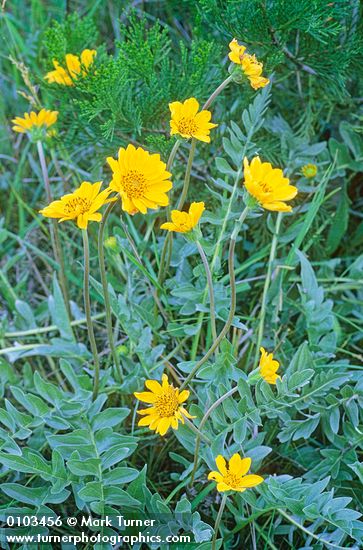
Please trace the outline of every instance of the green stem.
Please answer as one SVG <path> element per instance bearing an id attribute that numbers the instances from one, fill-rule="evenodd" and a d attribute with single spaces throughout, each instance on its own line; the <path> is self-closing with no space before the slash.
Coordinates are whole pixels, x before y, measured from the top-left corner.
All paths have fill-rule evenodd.
<path id="1" fill-rule="evenodd" d="M 54 257 L 59 266 L 60 284 L 67 312 L 69 319 L 71 316 L 69 296 L 66 277 L 63 252 L 60 241 L 58 224 L 56 220 L 52 218 L 51 223 L 51 238 Z M 47 198 L 49 205 L 53 200 L 45 157 L 43 146 L 41 141 L 37 141 L 37 145 L 38 155 L 42 173 Z"/>
<path id="2" fill-rule="evenodd" d="M 172 166 L 177 152 L 181 143 L 181 139 L 177 139 L 169 155 L 168 162 L 167 160 L 166 170 L 169 172 Z"/>
<path id="3" fill-rule="evenodd" d="M 216 98 L 228 85 L 233 79 L 232 75 L 231 75 L 225 79 L 216 89 L 211 95 L 205 103 L 202 108 L 202 110 L 208 109 L 209 107 Z"/>
<path id="4" fill-rule="evenodd" d="M 172 232 L 169 232 L 165 239 L 160 262 L 158 278 L 158 282 L 162 283 L 165 278 L 169 265 L 171 253 L 172 241 L 173 237 Z M 177 208 L 180 210 L 184 204 L 188 190 L 190 178 L 190 174 L 195 151 L 196 141 L 193 137 L 191 144 L 191 148 L 188 161 L 188 165 L 190 164 L 188 180 L 186 184 L 187 174 L 186 172 L 182 193 Z M 232 76 L 230 76 L 220 84 L 203 105 L 202 110 L 207 109 L 228 84 L 232 81 Z M 175 143 L 169 156 L 167 164 L 167 170 L 170 171 L 177 151 L 181 143 L 179 138 Z M 170 251 L 169 258 L 166 262 L 165 260 L 167 255 L 167 251 Z M 188 173 L 188 166 L 187 170 Z"/>
<path id="5" fill-rule="evenodd" d="M 7 332 L 4 334 L 4 338 L 16 338 L 29 336 L 56 331 L 60 331 L 60 328 L 56 325 L 48 325 L 50 326 L 32 329 L 21 331 Z M 87 321 L 85 318 L 74 320 L 70 322 L 70 326 L 78 326 L 83 324 Z M 92 317 L 93 320 L 97 320 L 105 317 L 105 313 L 99 313 Z M 0 277 L 2 274 L 0 271 Z"/>
<path id="6" fill-rule="evenodd" d="M 91 308 L 89 288 L 90 261 L 89 254 L 89 243 L 87 229 L 82 229 L 84 256 L 84 286 L 83 290 L 84 294 L 84 306 L 87 324 L 88 334 L 94 361 L 94 366 L 93 399 L 97 397 L 99 390 L 100 366 L 96 342 L 93 327 L 91 313 Z"/>
<path id="7" fill-rule="evenodd" d="M 227 498 L 227 494 L 225 493 L 224 492 L 222 499 L 214 527 L 214 533 L 211 546 L 211 550 L 215 550 L 216 548 L 216 542 L 220 524 L 226 503 Z"/>
<path id="8" fill-rule="evenodd" d="M 106 319 L 106 325 L 109 345 L 114 363 L 117 373 L 118 381 L 122 383 L 122 373 L 120 361 L 114 341 L 112 320 L 112 316 L 106 271 L 105 264 L 104 241 L 104 233 L 107 220 L 116 202 L 112 202 L 108 204 L 99 227 L 98 240 L 98 253 L 100 273 L 105 307 Z"/>
<path id="9" fill-rule="evenodd" d="M 227 210 L 223 220 L 222 226 L 217 241 L 214 253 L 212 259 L 210 268 L 212 275 L 214 270 L 217 259 L 219 256 L 220 249 L 232 209 L 232 205 L 234 204 L 234 201 L 242 171 L 242 165 L 236 175 L 233 188 L 231 194 L 228 204 Z M 198 320 L 199 329 L 194 339 L 192 347 L 191 355 L 191 359 L 194 360 L 196 356 L 201 332 L 204 315 L 204 312 L 200 312 Z M 248 141 L 247 141 L 244 149 L 242 159 L 244 156 Z M 204 294 L 203 303 L 205 302 L 206 296 L 206 291 Z"/>
<path id="10" fill-rule="evenodd" d="M 137 247 L 131 235 L 125 222 L 121 219 L 121 224 L 127 239 L 130 245 L 133 252 L 134 256 L 138 262 L 145 272 L 147 272 L 146 267 L 145 269 L 144 263 L 137 249 Z M 150 289 L 152 295 L 155 302 L 155 311 L 156 313 L 158 308 L 160 312 L 164 319 L 167 320 L 167 316 L 160 301 L 158 294 L 158 288 L 155 288 L 151 283 L 149 278 L 146 278 L 146 282 Z"/>
<path id="11" fill-rule="evenodd" d="M 229 249 L 228 262 L 230 281 L 231 303 L 228 318 L 222 330 L 207 352 L 196 364 L 181 386 L 181 390 L 191 381 L 200 368 L 210 357 L 228 332 L 233 321 L 236 307 L 236 289 L 234 267 L 234 258 L 235 246 L 238 233 L 249 211 L 249 207 L 246 206 L 235 224 L 231 237 Z"/>
<path id="12" fill-rule="evenodd" d="M 254 368 L 256 368 L 258 364 L 260 352 L 260 347 L 262 342 L 266 312 L 267 296 L 270 284 L 272 272 L 273 263 L 275 259 L 278 237 L 279 232 L 283 213 L 279 212 L 277 217 L 274 235 L 273 236 L 268 263 L 268 267 L 265 281 L 263 291 L 258 331 L 256 345 L 254 365 Z"/>
<path id="13" fill-rule="evenodd" d="M 224 394 L 216 401 L 212 404 L 203 417 L 200 423 L 198 428 L 199 432 L 196 439 L 194 457 L 194 464 L 193 469 L 191 474 L 190 485 L 192 485 L 194 481 L 195 474 L 197 469 L 200 444 L 202 436 L 205 437 L 202 430 L 206 422 L 213 411 L 226 399 L 234 394 L 239 388 L 236 386 Z"/>
<path id="14" fill-rule="evenodd" d="M 167 254 L 170 252 L 171 257 L 172 235 L 169 231 L 164 241 L 159 267 L 158 275 L 158 279 L 157 279 L 160 284 L 164 281 L 166 273 L 165 265 L 169 266 L 170 262 L 169 254 L 167 258 Z M 169 155 L 166 168 L 168 172 L 171 170 L 175 157 L 181 143 L 179 138 L 175 143 Z M 168 219 L 170 219 L 170 204 L 167 209 L 168 213 Z"/>
<path id="15" fill-rule="evenodd" d="M 184 417 L 185 424 L 196 434 L 199 439 L 203 439 L 207 444 L 211 445 L 212 441 L 206 436 L 202 433 L 200 431 L 189 419 Z"/>
<path id="16" fill-rule="evenodd" d="M 291 523 L 297 527 L 301 530 L 306 534 L 311 537 L 323 544 L 329 547 L 341 550 L 344 550 L 345 547 L 339 546 L 322 539 L 296 521 L 289 515 L 281 509 L 279 508 L 276 510 Z"/>
<path id="17" fill-rule="evenodd" d="M 216 324 L 215 307 L 215 303 L 213 283 L 211 272 L 206 255 L 202 246 L 197 240 L 196 243 L 205 271 L 207 280 L 207 285 L 209 290 L 210 308 L 210 314 L 211 328 L 213 340 L 217 340 Z M 218 348 L 216 348 L 216 352 L 218 352 Z"/>
<path id="18" fill-rule="evenodd" d="M 195 154 L 197 140 L 194 138 L 192 138 L 191 143 L 188 159 L 185 175 L 183 187 L 182 192 L 177 205 L 177 210 L 182 210 L 188 193 L 192 166 Z"/>

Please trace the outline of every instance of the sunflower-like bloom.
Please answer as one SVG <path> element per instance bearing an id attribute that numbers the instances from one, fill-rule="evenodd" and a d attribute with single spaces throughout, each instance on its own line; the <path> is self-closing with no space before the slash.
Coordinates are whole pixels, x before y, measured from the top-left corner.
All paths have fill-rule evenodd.
<path id="1" fill-rule="evenodd" d="M 256 59 L 255 55 L 246 54 L 246 48 L 238 43 L 236 39 L 233 39 L 229 45 L 230 50 L 229 59 L 234 63 L 241 66 L 242 70 L 249 80 L 252 88 L 256 90 L 265 87 L 269 83 L 269 79 L 262 76 L 263 64 Z"/>
<path id="2" fill-rule="evenodd" d="M 150 430 L 154 430 L 162 436 L 164 436 L 170 427 L 177 430 L 179 421 L 184 422 L 184 417 L 193 418 L 182 405 L 188 398 L 190 393 L 188 390 L 184 390 L 179 393 L 179 389 L 172 386 L 174 385 L 169 384 L 167 374 L 162 374 L 162 384 L 155 380 L 147 380 L 144 385 L 151 391 L 147 392 L 134 392 L 135 397 L 141 401 L 151 404 L 152 406 L 146 409 L 139 410 L 138 414 L 145 416 L 138 423 L 139 426 L 149 426 Z"/>
<path id="3" fill-rule="evenodd" d="M 285 201 L 289 201 L 295 197 L 297 193 L 297 188 L 291 185 L 288 178 L 284 177 L 281 169 L 273 168 L 271 164 L 267 162 L 261 162 L 260 158 L 256 155 L 252 160 L 250 165 L 247 158 L 244 159 L 244 184 L 248 192 L 258 203 L 262 208 L 272 211 L 290 212 L 293 208 L 289 205 L 285 204 Z"/>
<path id="4" fill-rule="evenodd" d="M 14 132 L 25 133 L 30 132 L 35 129 L 39 129 L 43 128 L 47 129 L 51 126 L 57 121 L 58 113 L 57 111 L 53 111 L 42 109 L 37 113 L 33 111 L 29 113 L 24 113 L 24 118 L 18 117 L 15 118 L 11 121 L 15 124 L 12 128 Z"/>
<path id="5" fill-rule="evenodd" d="M 84 182 L 72 193 L 62 196 L 60 200 L 56 200 L 40 211 L 41 214 L 46 217 L 59 219 L 59 222 L 70 220 L 76 220 L 77 226 L 81 229 L 87 229 L 89 220 L 99 222 L 102 220 L 102 214 L 97 212 L 107 201 L 110 192 L 109 188 L 100 192 L 102 182 L 91 183 L 89 182 Z"/>
<path id="6" fill-rule="evenodd" d="M 217 481 L 217 489 L 219 492 L 232 491 L 242 492 L 249 488 L 257 486 L 265 480 L 260 475 L 246 475 L 251 465 L 251 458 L 241 458 L 239 454 L 236 453 L 230 458 L 228 466 L 225 459 L 222 455 L 218 455 L 215 461 L 219 471 L 213 471 L 209 473 L 208 478 L 210 480 Z"/>
<path id="7" fill-rule="evenodd" d="M 205 142 L 210 143 L 210 130 L 218 126 L 218 125 L 210 122 L 211 118 L 211 112 L 207 110 L 203 110 L 199 112 L 199 102 L 193 97 L 186 100 L 182 103 L 177 101 L 169 104 L 171 115 L 170 126 L 171 130 L 170 135 L 178 134 L 187 139 L 192 138 Z"/>
<path id="8" fill-rule="evenodd" d="M 310 179 L 315 177 L 317 173 L 318 169 L 316 165 L 311 163 L 304 165 L 301 170 L 303 175 L 307 178 Z"/>
<path id="9" fill-rule="evenodd" d="M 172 174 L 166 170 L 166 164 L 160 160 L 160 154 L 151 154 L 140 147 L 136 148 L 130 143 L 126 149 L 122 148 L 119 149 L 118 160 L 108 156 L 107 161 L 110 166 L 113 173 L 113 178 L 110 184 L 110 189 L 119 193 L 122 203 L 122 209 L 130 214 L 134 214 L 139 211 L 144 214 L 146 213 L 148 208 L 152 209 L 156 209 L 160 206 L 167 206 L 169 202 L 166 192 L 172 188 L 172 182 L 168 180 Z"/>
<path id="10" fill-rule="evenodd" d="M 65 61 L 66 68 L 62 67 L 55 59 L 53 62 L 54 70 L 47 73 L 44 78 L 50 83 L 55 83 L 67 86 L 73 86 L 75 80 L 87 74 L 88 70 L 93 63 L 94 59 L 97 54 L 97 50 L 84 49 L 80 56 L 72 54 L 66 54 Z"/>
<path id="11" fill-rule="evenodd" d="M 189 212 L 184 212 L 177 210 L 172 210 L 171 215 L 171 222 L 167 222 L 161 225 L 161 229 L 165 229 L 169 231 L 184 233 L 191 231 L 195 227 L 196 227 L 205 209 L 204 202 L 193 202 L 189 208 Z"/>
<path id="12" fill-rule="evenodd" d="M 273 353 L 267 353 L 265 349 L 262 347 L 260 348 L 261 356 L 259 367 L 259 371 L 261 376 L 264 380 L 270 384 L 276 384 L 276 380 L 281 378 L 277 373 L 278 368 L 279 370 L 280 365 L 278 361 L 273 359 Z"/>

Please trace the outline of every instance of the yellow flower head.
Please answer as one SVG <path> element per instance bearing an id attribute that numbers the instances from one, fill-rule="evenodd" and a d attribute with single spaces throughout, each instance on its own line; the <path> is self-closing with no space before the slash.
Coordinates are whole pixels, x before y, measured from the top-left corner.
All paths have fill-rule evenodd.
<path id="1" fill-rule="evenodd" d="M 198 101 L 193 97 L 186 100 L 182 103 L 177 101 L 169 104 L 171 115 L 170 126 L 171 130 L 170 135 L 178 134 L 185 138 L 193 138 L 205 142 L 210 143 L 210 130 L 218 125 L 210 122 L 211 118 L 211 112 L 207 110 L 203 110 L 198 113 L 199 105 Z"/>
<path id="2" fill-rule="evenodd" d="M 257 89 L 265 87 L 269 83 L 269 79 L 262 76 L 263 64 L 256 59 L 255 55 L 245 54 L 246 48 L 238 43 L 236 39 L 233 39 L 229 45 L 230 48 L 229 59 L 234 63 L 241 66 L 243 72 L 248 78 L 253 89 L 257 90 Z"/>
<path id="3" fill-rule="evenodd" d="M 96 50 L 84 49 L 81 54 L 80 57 L 72 54 L 66 54 L 65 61 L 66 68 L 62 67 L 55 59 L 53 62 L 54 70 L 47 73 L 44 78 L 50 83 L 56 83 L 61 85 L 70 86 L 74 86 L 74 81 L 81 77 L 86 75 L 90 66 L 92 65 L 97 54 Z"/>
<path id="4" fill-rule="evenodd" d="M 245 55 L 246 47 L 242 45 L 241 46 L 235 38 L 228 44 L 231 51 L 230 51 L 228 56 L 231 61 L 236 64 L 241 64 L 242 62 L 243 56 Z"/>
<path id="5" fill-rule="evenodd" d="M 163 373 L 161 385 L 157 380 L 147 380 L 144 385 L 151 391 L 147 392 L 134 392 L 135 397 L 141 401 L 151 404 L 153 406 L 138 411 L 138 414 L 145 416 L 138 423 L 139 426 L 149 426 L 150 430 L 154 430 L 162 436 L 165 435 L 170 427 L 177 430 L 179 421 L 184 422 L 184 416 L 188 418 L 194 418 L 185 409 L 182 404 L 188 399 L 190 393 L 188 390 L 184 390 L 179 393 L 179 389 L 168 383 L 168 377 Z"/>
<path id="6" fill-rule="evenodd" d="M 57 121 L 58 111 L 51 111 L 43 109 L 38 113 L 33 111 L 29 113 L 24 113 L 24 118 L 18 117 L 12 120 L 14 126 L 12 127 L 13 131 L 21 133 L 31 132 L 35 129 L 40 129 L 44 128 L 47 129 Z"/>
<path id="7" fill-rule="evenodd" d="M 169 202 L 166 192 L 172 188 L 172 183 L 169 179 L 172 174 L 166 170 L 166 164 L 160 160 L 160 154 L 151 154 L 140 147 L 136 148 L 130 143 L 126 149 L 122 148 L 119 149 L 118 160 L 108 156 L 107 161 L 111 168 L 113 173 L 113 178 L 110 184 L 110 189 L 119 193 L 122 203 L 122 209 L 132 215 L 139 211 L 145 215 L 148 208 L 152 209 L 156 209 L 160 206 L 167 206 Z"/>
<path id="8" fill-rule="evenodd" d="M 291 211 L 292 207 L 286 204 L 285 201 L 289 201 L 295 197 L 297 193 L 297 188 L 291 185 L 288 178 L 284 177 L 281 169 L 273 168 L 271 164 L 267 162 L 261 162 L 260 158 L 256 155 L 252 160 L 250 165 L 247 158 L 244 159 L 244 184 L 249 194 L 258 202 L 261 207 L 268 210 L 286 212 Z"/>
<path id="9" fill-rule="evenodd" d="M 261 354 L 260 365 L 259 363 L 260 374 L 263 379 L 270 384 L 276 384 L 276 380 L 281 378 L 277 373 L 278 368 L 279 370 L 280 365 L 278 361 L 273 359 L 273 353 L 268 354 L 262 346 L 260 349 Z"/>
<path id="10" fill-rule="evenodd" d="M 307 178 L 313 178 L 316 176 L 318 169 L 316 165 L 314 164 L 307 164 L 302 167 L 302 174 Z"/>
<path id="11" fill-rule="evenodd" d="M 251 458 L 241 458 L 239 454 L 237 453 L 230 458 L 228 466 L 222 455 L 218 455 L 216 459 L 216 464 L 219 471 L 213 471 L 209 473 L 208 478 L 210 480 L 217 481 L 217 489 L 219 492 L 234 491 L 242 492 L 249 488 L 257 486 L 265 480 L 260 475 L 246 475 L 251 465 Z"/>
<path id="12" fill-rule="evenodd" d="M 171 222 L 167 222 L 161 225 L 161 229 L 165 229 L 169 231 L 173 231 L 177 232 L 184 233 L 191 231 L 198 223 L 205 209 L 204 202 L 193 202 L 189 208 L 189 212 L 184 212 L 177 210 L 172 210 L 171 215 Z"/>
<path id="13" fill-rule="evenodd" d="M 102 182 L 91 183 L 89 182 L 84 182 L 72 193 L 62 196 L 60 200 L 56 200 L 40 211 L 41 214 L 46 217 L 59 219 L 59 222 L 70 220 L 76 220 L 77 226 L 82 229 L 87 229 L 89 220 L 99 222 L 102 220 L 102 214 L 97 211 L 105 204 L 110 193 L 109 188 L 100 192 Z"/>

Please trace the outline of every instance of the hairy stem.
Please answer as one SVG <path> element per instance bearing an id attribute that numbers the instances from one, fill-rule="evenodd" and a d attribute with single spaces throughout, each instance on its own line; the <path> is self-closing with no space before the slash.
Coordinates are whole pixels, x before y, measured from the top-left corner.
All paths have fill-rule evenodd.
<path id="1" fill-rule="evenodd" d="M 54 257 L 59 266 L 59 270 L 60 284 L 67 313 L 70 319 L 71 316 L 69 296 L 65 272 L 63 252 L 60 241 L 58 224 L 56 220 L 52 218 L 51 223 L 51 239 Z M 37 141 L 37 150 L 43 178 L 48 203 L 50 204 L 53 200 L 49 179 L 48 171 L 44 153 L 43 145 L 41 141 Z"/>
<path id="2" fill-rule="evenodd" d="M 306 534 L 311 537 L 323 544 L 331 548 L 339 549 L 340 550 L 344 550 L 345 547 L 339 546 L 322 539 L 296 521 L 282 509 L 278 508 L 277 511 L 291 523 L 297 527 L 301 530 Z"/>
<path id="3" fill-rule="evenodd" d="M 158 282 L 162 284 L 168 270 L 170 261 L 173 237 L 172 232 L 169 232 L 165 239 L 160 262 L 158 278 Z M 232 76 L 230 76 L 220 84 L 203 105 L 202 110 L 207 109 L 217 97 L 228 85 L 232 80 Z M 180 210 L 184 204 L 188 190 L 190 177 L 190 173 L 189 173 L 187 185 L 186 183 L 187 173 L 185 176 L 184 184 L 182 194 L 179 200 L 177 208 Z M 170 171 L 177 151 L 181 143 L 179 138 L 175 143 L 169 157 L 167 164 L 167 170 Z M 195 143 L 192 143 L 196 141 L 193 137 L 191 144 L 191 148 L 188 161 L 188 165 L 190 161 L 190 172 L 191 169 L 195 151 Z M 169 251 L 168 258 L 167 255 L 168 250 Z M 187 167 L 188 172 L 188 166 Z"/>
<path id="4" fill-rule="evenodd" d="M 177 205 L 177 210 L 182 210 L 188 193 L 192 166 L 195 154 L 197 140 L 194 138 L 192 138 L 191 143 L 188 160 L 185 175 L 184 182 L 182 192 Z"/>
<path id="5" fill-rule="evenodd" d="M 241 177 L 242 169 L 242 161 L 241 166 L 236 175 L 233 187 L 230 198 L 228 204 L 227 210 L 225 215 L 223 221 L 218 237 L 211 263 L 210 267 L 212 275 L 218 258 L 229 218 L 231 213 L 239 181 Z M 200 312 L 198 320 L 199 329 L 193 341 L 192 349 L 191 354 L 191 359 L 194 360 L 196 356 L 201 332 L 204 315 L 204 312 Z M 247 146 L 250 140 L 250 133 L 253 131 L 251 130 L 247 137 L 241 157 L 243 159 L 247 150 Z M 203 304 L 206 298 L 206 293 L 205 291 L 203 302 Z"/>
<path id="6" fill-rule="evenodd" d="M 206 443 L 210 445 L 212 443 L 210 439 L 206 436 L 200 432 L 200 431 L 188 418 L 184 418 L 185 423 L 196 435 L 199 439 L 202 438 Z"/>
<path id="7" fill-rule="evenodd" d="M 97 397 L 99 390 L 100 366 L 96 342 L 93 327 L 91 313 L 91 308 L 89 288 L 90 261 L 88 233 L 87 229 L 82 229 L 84 256 L 84 284 L 83 288 L 84 298 L 84 306 L 86 317 L 89 341 L 90 341 L 91 349 L 93 355 L 94 365 L 93 394 L 93 400 Z"/>
<path id="8" fill-rule="evenodd" d="M 169 171 L 170 171 L 172 166 L 177 152 L 181 143 L 181 139 L 177 139 L 169 155 L 168 162 L 167 160 L 166 170 Z"/>
<path id="9" fill-rule="evenodd" d="M 211 550 L 215 550 L 216 548 L 216 542 L 218 534 L 220 524 L 226 503 L 227 498 L 227 494 L 225 493 L 224 492 L 222 499 L 214 527 L 214 533 L 211 545 Z"/>
<path id="10" fill-rule="evenodd" d="M 203 106 L 202 109 L 204 110 L 209 108 L 209 107 L 220 93 L 224 90 L 233 79 L 232 75 L 231 75 L 225 79 L 216 89 L 207 100 Z"/>
<path id="11" fill-rule="evenodd" d="M 172 242 L 172 235 L 169 231 L 164 242 L 161 256 L 158 274 L 158 281 L 161 285 L 163 281 L 164 281 L 167 269 L 165 269 L 165 265 L 169 266 L 170 262 Z M 168 172 L 171 170 L 175 157 L 181 143 L 179 138 L 175 143 L 169 155 L 166 168 Z M 170 219 L 170 204 L 167 209 L 168 215 L 168 219 Z"/>
<path id="12" fill-rule="evenodd" d="M 116 202 L 112 202 L 108 204 L 99 227 L 98 238 L 98 253 L 100 273 L 105 307 L 106 319 L 106 325 L 109 344 L 113 360 L 117 373 L 118 381 L 122 383 L 122 371 L 120 361 L 114 341 L 112 319 L 112 313 L 110 304 L 110 300 L 105 264 L 104 241 L 104 233 L 106 224 L 109 216 Z"/>
<path id="13" fill-rule="evenodd" d="M 201 367 L 210 357 L 228 332 L 232 324 L 236 307 L 236 289 L 234 267 L 234 256 L 236 240 L 240 229 L 250 209 L 246 206 L 242 212 L 238 220 L 235 224 L 231 237 L 229 249 L 228 262 L 230 281 L 230 285 L 231 301 L 229 314 L 226 322 L 222 330 L 207 352 L 196 364 L 181 386 L 181 391 L 190 382 Z"/>
<path id="14" fill-rule="evenodd" d="M 192 485 L 194 481 L 195 474 L 197 469 L 200 444 L 203 433 L 202 430 L 205 424 L 209 417 L 216 408 L 226 399 L 234 394 L 239 388 L 236 386 L 224 394 L 216 401 L 212 404 L 203 417 L 198 427 L 199 433 L 196 439 L 194 457 L 194 464 L 193 469 L 191 475 L 190 484 Z"/>
<path id="15" fill-rule="evenodd" d="M 211 272 L 206 255 L 203 248 L 201 244 L 197 240 L 196 244 L 205 270 L 207 280 L 207 284 L 209 292 L 210 306 L 210 313 L 211 329 L 213 341 L 217 339 L 216 323 L 215 308 L 215 303 L 213 283 Z M 216 348 L 216 352 L 218 352 L 218 348 Z"/>
<path id="16" fill-rule="evenodd" d="M 261 306 L 259 324 L 256 345 L 254 364 L 254 368 L 256 368 L 259 360 L 260 348 L 263 336 L 265 319 L 266 314 L 267 296 L 270 284 L 272 272 L 273 263 L 275 259 L 278 237 L 279 232 L 283 213 L 279 212 L 277 217 L 275 229 L 271 245 L 270 253 L 268 263 L 268 267 L 263 290 L 262 301 Z"/>

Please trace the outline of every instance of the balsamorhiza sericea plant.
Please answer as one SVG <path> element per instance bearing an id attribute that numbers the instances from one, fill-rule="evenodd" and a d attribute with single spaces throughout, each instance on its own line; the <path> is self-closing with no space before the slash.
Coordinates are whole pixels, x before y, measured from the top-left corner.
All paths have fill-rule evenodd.
<path id="1" fill-rule="evenodd" d="M 167 163 L 162 162 L 159 154 L 151 154 L 142 147 L 131 144 L 119 149 L 118 158 L 108 157 L 107 161 L 112 171 L 112 176 L 108 187 L 101 191 L 101 182 L 93 183 L 83 182 L 77 190 L 54 201 L 40 211 L 43 215 L 60 221 L 73 220 L 82 231 L 84 247 L 84 302 L 87 320 L 89 338 L 94 358 L 94 399 L 99 393 L 99 360 L 92 322 L 89 289 L 89 247 L 87 227 L 90 221 L 99 222 L 98 254 L 106 314 L 107 335 L 119 382 L 122 383 L 123 375 L 113 337 L 112 316 L 104 255 L 104 229 L 111 211 L 120 201 L 122 210 L 129 215 L 145 215 L 148 211 L 169 206 L 170 198 L 167 193 L 172 190 L 172 165 L 182 140 L 191 140 L 188 159 L 181 193 L 175 205 L 160 228 L 168 231 L 160 261 L 158 282 L 162 285 L 163 275 L 169 267 L 167 251 L 174 233 L 180 233 L 197 247 L 205 270 L 209 290 L 212 343 L 206 353 L 196 363 L 183 381 L 179 379 L 179 388 L 169 383 L 167 375 L 163 373 L 161 382 L 150 378 L 144 382 L 148 391 L 135 391 L 135 397 L 151 406 L 137 412 L 142 416 L 137 425 L 147 427 L 164 437 L 170 429 L 177 430 L 180 423 L 184 424 L 196 434 L 195 465 L 192 475 L 193 481 L 196 468 L 197 456 L 201 438 L 205 438 L 202 429 L 213 407 L 207 411 L 198 427 L 191 421 L 196 418 L 185 409 L 184 404 L 189 397 L 195 375 L 214 353 L 230 330 L 236 309 L 236 286 L 234 264 L 236 242 L 240 230 L 251 211 L 261 209 L 282 212 L 290 212 L 292 206 L 285 204 L 296 196 L 297 190 L 279 168 L 273 168 L 270 163 L 261 162 L 258 156 L 249 163 L 246 157 L 239 167 L 234 188 L 240 185 L 243 177 L 245 191 L 245 206 L 236 220 L 229 239 L 228 252 L 228 267 L 230 283 L 230 305 L 227 318 L 221 330 L 217 330 L 212 272 L 202 244 L 202 234 L 199 224 L 205 208 L 204 202 L 192 202 L 187 212 L 182 210 L 188 195 L 191 174 L 197 143 L 210 144 L 211 131 L 219 125 L 211 121 L 212 114 L 209 108 L 229 82 L 237 81 L 236 71 L 241 70 L 255 90 L 265 87 L 270 81 L 262 75 L 263 66 L 254 56 L 245 52 L 245 48 L 233 40 L 230 45 L 230 60 L 237 66 L 235 71 L 214 91 L 201 109 L 197 99 L 192 97 L 183 101 L 170 102 L 170 135 L 178 136 Z M 214 547 L 228 491 L 242 492 L 248 488 L 258 486 L 264 479 L 259 475 L 247 474 L 252 460 L 234 453 L 228 464 L 220 454 L 215 458 L 219 471 L 209 473 L 208 478 L 217 482 L 217 490 L 224 493 L 216 524 L 212 547 Z M 85 76 L 94 62 L 95 50 L 84 50 L 80 57 L 70 54 L 66 55 L 64 67 L 54 60 L 54 70 L 45 75 L 48 82 L 71 87 L 76 80 Z M 262 355 L 259 367 L 259 377 L 274 385 L 279 376 L 276 372 L 279 366 L 278 362 L 261 348 Z M 214 408 L 232 395 L 231 390 L 219 399 Z M 47 126 L 48 119 L 42 114 L 43 126 Z M 264 325 L 262 317 L 259 328 L 262 334 Z M 104 215 L 99 210 L 107 204 Z M 268 273 L 266 280 L 268 289 L 270 278 Z M 158 305 L 157 291 L 154 296 Z M 254 380 L 253 376 L 248 381 L 252 384 Z"/>

